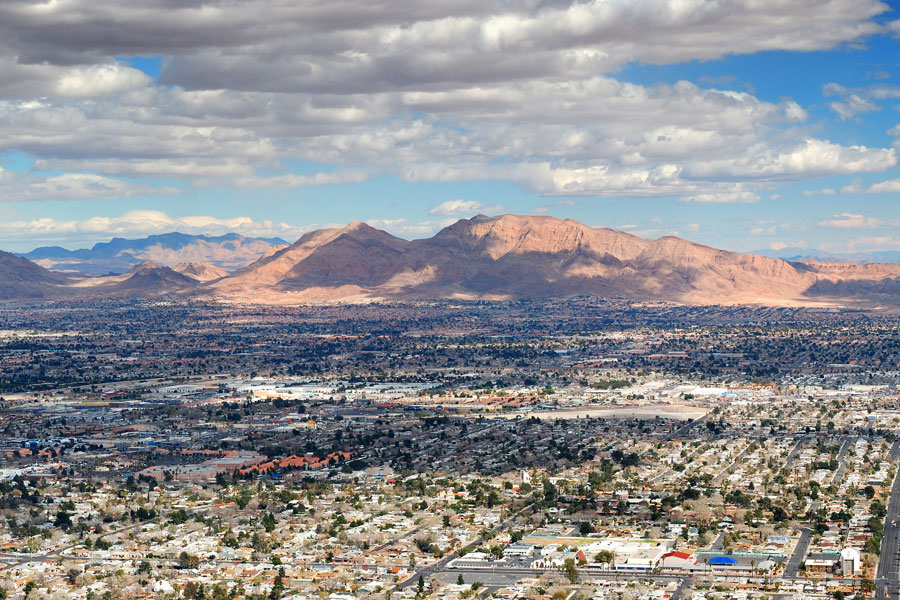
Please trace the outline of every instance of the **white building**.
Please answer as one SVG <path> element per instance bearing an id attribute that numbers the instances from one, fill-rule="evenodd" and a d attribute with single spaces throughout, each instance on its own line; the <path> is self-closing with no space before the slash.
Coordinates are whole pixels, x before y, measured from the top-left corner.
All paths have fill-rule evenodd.
<path id="1" fill-rule="evenodd" d="M 858 549 L 854 548 L 845 548 L 840 551 L 842 572 L 846 575 L 859 573 L 860 569 L 860 553 Z"/>

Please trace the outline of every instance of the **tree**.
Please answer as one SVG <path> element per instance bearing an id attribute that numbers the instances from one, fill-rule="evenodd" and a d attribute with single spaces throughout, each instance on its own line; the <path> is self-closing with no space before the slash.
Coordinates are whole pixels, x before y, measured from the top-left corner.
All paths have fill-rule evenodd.
<path id="1" fill-rule="evenodd" d="M 552 503 L 556 501 L 557 495 L 557 490 L 553 483 L 546 479 L 543 484 L 543 492 L 544 500 L 548 503 Z"/>
<path id="2" fill-rule="evenodd" d="M 185 551 L 182 551 L 179 556 L 177 566 L 177 568 L 182 569 L 195 569 L 199 567 L 199 557 L 195 555 L 190 554 Z"/>
<path id="3" fill-rule="evenodd" d="M 202 583 L 190 581 L 185 584 L 183 592 L 184 598 L 191 600 L 205 600 L 206 596 L 206 592 Z"/>
<path id="4" fill-rule="evenodd" d="M 33 580 L 29 580 L 24 587 L 24 597 L 27 599 L 31 592 L 38 588 L 38 584 Z"/>
<path id="5" fill-rule="evenodd" d="M 285 573 L 284 567 L 280 567 L 276 576 L 274 580 L 273 585 L 269 595 L 269 600 L 278 600 L 283 594 L 285 585 L 283 581 Z"/>
<path id="6" fill-rule="evenodd" d="M 420 594 L 424 592 L 425 585 L 424 578 L 422 575 L 420 575 L 418 581 L 417 585 L 418 591 Z"/>
<path id="7" fill-rule="evenodd" d="M 138 575 L 150 575 L 152 568 L 148 561 L 144 560 L 139 565 L 137 571 Z"/>
<path id="8" fill-rule="evenodd" d="M 860 581 L 859 586 L 860 590 L 865 593 L 869 594 L 875 591 L 875 583 L 872 579 L 865 578 Z"/>
<path id="9" fill-rule="evenodd" d="M 460 573 L 458 576 L 457 581 L 457 585 L 464 585 L 465 583 L 463 575 Z"/>
<path id="10" fill-rule="evenodd" d="M 72 523 L 71 516 L 68 512 L 61 510 L 56 513 L 54 525 L 58 527 L 64 531 L 68 531 L 72 527 Z"/>
<path id="11" fill-rule="evenodd" d="M 268 512 L 263 518 L 262 522 L 266 532 L 270 533 L 273 532 L 276 526 L 276 520 L 274 516 L 271 512 Z"/>
<path id="12" fill-rule="evenodd" d="M 579 574 L 574 559 L 569 558 L 564 561 L 564 573 L 566 577 L 570 582 L 574 584 L 578 580 Z"/>

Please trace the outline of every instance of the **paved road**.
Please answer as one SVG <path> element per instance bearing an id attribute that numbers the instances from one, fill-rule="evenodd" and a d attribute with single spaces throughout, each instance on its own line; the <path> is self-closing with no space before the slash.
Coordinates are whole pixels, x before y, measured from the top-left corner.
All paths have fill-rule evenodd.
<path id="1" fill-rule="evenodd" d="M 711 412 L 698 418 L 678 429 L 665 436 L 665 440 L 671 440 L 682 436 L 686 433 L 691 429 L 699 424 L 704 423 L 710 415 Z"/>
<path id="2" fill-rule="evenodd" d="M 439 572 L 444 570 L 449 562 L 458 557 L 457 553 L 450 553 L 435 563 L 421 568 L 416 571 L 406 580 L 398 584 L 397 589 L 401 590 L 416 584 L 421 576 L 425 579 Z M 494 527 L 491 531 L 497 533 L 511 526 L 519 516 L 533 509 L 535 505 L 533 503 L 524 507 L 501 523 Z M 485 541 L 484 537 L 480 537 L 465 547 L 464 550 L 472 549 L 477 547 Z"/>
<path id="3" fill-rule="evenodd" d="M 62 547 L 53 548 L 48 552 L 37 554 L 9 553 L 0 553 L 0 559 L 14 561 L 12 562 L 0 562 L 0 571 L 20 566 L 27 563 L 34 562 L 41 562 L 57 560 L 66 552 L 74 548 L 84 544 L 84 540 L 80 540 Z M 109 538 L 125 532 L 141 528 L 146 523 L 139 521 L 134 523 L 105 533 L 99 537 Z M 216 508 L 215 503 L 209 503 L 205 505 L 193 508 L 191 512 L 198 513 L 202 513 Z"/>
<path id="4" fill-rule="evenodd" d="M 649 483 L 653 484 L 658 482 L 665 478 L 669 475 L 675 472 L 673 468 L 667 468 L 657 476 L 649 480 Z M 696 449 L 684 460 L 684 464 L 688 464 L 693 461 L 700 452 L 702 445 Z M 713 438 L 714 440 L 718 438 Z"/>
<path id="5" fill-rule="evenodd" d="M 747 447 L 736 457 L 734 461 L 723 469 L 713 478 L 712 483 L 720 483 L 731 470 L 737 465 L 738 465 L 750 449 L 750 444 L 747 444 Z"/>
<path id="6" fill-rule="evenodd" d="M 846 469 L 846 454 L 849 448 L 851 441 L 848 437 L 843 443 L 838 455 L 837 459 L 839 462 L 839 466 L 832 480 L 832 485 L 838 485 L 843 479 L 844 473 Z"/>
<path id="7" fill-rule="evenodd" d="M 900 578 L 900 535 L 900 477 L 895 477 L 888 502 L 880 560 L 876 574 L 876 599 L 883 600 L 890 598 L 900 598 L 898 591 L 898 578 Z M 893 459 L 900 454 L 900 439 L 893 444 L 890 454 Z M 886 581 L 889 585 L 885 586 Z"/>
<path id="8" fill-rule="evenodd" d="M 376 547 L 373 551 L 378 552 L 386 548 L 395 544 L 401 540 L 411 536 L 415 535 L 428 526 L 426 525 L 421 525 L 411 530 L 400 534 L 388 540 L 382 544 Z"/>
<path id="9" fill-rule="evenodd" d="M 812 530 L 809 528 L 803 528 L 801 531 L 801 536 L 796 547 L 794 552 L 785 568 L 784 575 L 787 578 L 796 578 L 800 567 L 806 555 L 811 539 Z"/>
<path id="10" fill-rule="evenodd" d="M 681 600 L 685 592 L 685 588 L 689 586 L 689 579 L 683 579 L 680 583 L 678 587 L 673 593 L 670 598 L 670 600 Z"/>
<path id="11" fill-rule="evenodd" d="M 786 470 L 790 470 L 794 461 L 802 446 L 808 437 L 804 436 L 800 437 L 786 458 L 784 467 Z"/>

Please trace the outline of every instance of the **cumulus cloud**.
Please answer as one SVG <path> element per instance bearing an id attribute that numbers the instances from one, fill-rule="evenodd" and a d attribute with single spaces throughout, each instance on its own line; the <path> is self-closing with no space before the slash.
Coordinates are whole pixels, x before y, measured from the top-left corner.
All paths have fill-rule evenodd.
<path id="1" fill-rule="evenodd" d="M 106 178 L 108 197 L 119 180 L 123 197 L 137 193 L 118 178 L 177 178 L 198 186 L 220 185 L 252 189 L 353 184 L 387 172 L 408 181 L 510 180 L 537 194 L 628 197 L 673 196 L 688 202 L 752 202 L 771 181 L 880 170 L 896 165 L 895 149 L 844 147 L 794 131 L 808 116 L 796 101 L 766 102 L 747 92 L 702 88 L 687 81 L 646 87 L 617 80 L 612 74 L 633 62 L 665 64 L 771 50 L 822 51 L 884 31 L 874 18 L 887 8 L 876 0 L 733 0 L 711 3 L 666 0 L 638 3 L 627 0 L 546 2 L 542 0 L 421 2 L 416 0 L 304 0 L 266 0 L 252 10 L 227 0 L 129 3 L 113 0 L 71 0 L 60 4 L 12 0 L 0 4 L 0 151 L 14 150 L 35 158 L 33 169 Z M 871 109 L 873 96 L 834 85 L 829 90 L 839 115 L 849 118 Z M 163 56 L 158 82 L 116 57 Z M 323 165 L 316 174 L 297 174 L 282 165 L 288 159 Z"/>
<path id="2" fill-rule="evenodd" d="M 886 24 L 886 27 L 891 31 L 897 36 L 900 36 L 900 20 L 893 20 Z"/>
<path id="3" fill-rule="evenodd" d="M 900 193 L 900 179 L 891 179 L 893 180 L 888 180 L 871 185 L 868 189 L 868 193 Z"/>
<path id="4" fill-rule="evenodd" d="M 468 201 L 461 199 L 457 199 L 444 202 L 436 206 L 432 207 L 429 211 L 430 215 L 446 216 L 471 215 L 479 213 L 494 213 L 502 210 L 502 207 L 498 205 L 489 205 L 476 201 Z"/>
<path id="5" fill-rule="evenodd" d="M 875 218 L 866 217 L 860 214 L 847 213 L 843 213 L 834 216 L 832 219 L 822 221 L 818 224 L 824 227 L 845 229 L 860 228 L 874 228 L 884 226 L 885 222 Z"/>
<path id="6" fill-rule="evenodd" d="M 313 186 L 354 184 L 366 181 L 373 172 L 369 169 L 359 169 L 334 172 L 323 172 L 307 175 L 290 174 L 275 176 L 258 176 L 234 178 L 232 184 L 239 187 L 248 188 L 289 188 Z"/>
<path id="7" fill-rule="evenodd" d="M 845 102 L 832 102 L 829 106 L 841 119 L 845 120 L 867 112 L 878 111 L 880 107 L 856 94 L 850 94 Z"/>
<path id="8" fill-rule="evenodd" d="M 692 175 L 704 177 L 726 176 L 765 179 L 786 179 L 802 177 L 882 171 L 897 165 L 897 152 L 893 149 L 872 148 L 856 145 L 847 147 L 824 140 L 807 138 L 800 144 L 791 148 L 779 151 L 768 148 L 752 148 L 743 156 L 732 160 L 712 161 L 699 165 L 692 170 Z"/>
<path id="9" fill-rule="evenodd" d="M 257 221 L 245 216 L 222 218 L 205 215 L 190 215 L 174 217 L 162 211 L 150 210 L 134 210 L 115 217 L 96 216 L 78 220 L 62 220 L 49 217 L 38 219 L 0 222 L 0 231 L 5 239 L 12 241 L 19 239 L 53 241 L 95 239 L 108 239 L 113 236 L 134 237 L 177 231 L 185 233 L 214 235 L 233 232 L 256 237 L 278 237 L 294 239 L 317 226 L 313 225 L 302 227 L 267 220 Z"/>
<path id="10" fill-rule="evenodd" d="M 895 193 L 900 192 L 900 179 L 891 179 L 866 186 L 862 185 L 858 180 L 840 189 L 840 194 L 872 194 Z M 828 188 L 818 190 L 805 192 L 805 195 L 810 196 L 818 194 L 821 195 L 833 195 L 837 193 L 834 189 Z"/>
<path id="11" fill-rule="evenodd" d="M 68 173 L 47 177 L 43 177 L 30 174 L 0 170 L 0 202 L 70 201 L 104 199 L 115 199 L 139 196 L 156 196 L 177 194 L 179 190 L 169 187 L 160 187 L 140 184 L 89 173 Z"/>
<path id="12" fill-rule="evenodd" d="M 366 223 L 373 227 L 379 228 L 401 237 L 410 238 L 418 238 L 430 236 L 439 230 L 455 222 L 457 219 L 449 219 L 427 220 L 417 222 L 413 222 L 403 218 L 397 219 L 367 219 Z"/>

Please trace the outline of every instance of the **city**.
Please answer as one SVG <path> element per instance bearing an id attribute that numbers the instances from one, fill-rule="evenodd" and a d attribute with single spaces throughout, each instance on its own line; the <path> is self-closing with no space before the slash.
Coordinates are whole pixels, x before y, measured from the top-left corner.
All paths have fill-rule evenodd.
<path id="1" fill-rule="evenodd" d="M 900 600 L 900 0 L 0 0 L 0 600 Z"/>
<path id="2" fill-rule="evenodd" d="M 283 309 L 259 319 L 265 308 L 113 301 L 105 305 L 30 305 L 10 310 L 0 349 L 4 364 L 0 582 L 9 597 L 140 598 L 484 597 L 513 598 L 828 598 L 858 594 L 897 598 L 900 428 L 898 329 L 888 319 L 854 311 L 656 306 L 575 298 L 551 303 L 401 304 Z M 178 330 L 161 325 L 178 315 Z"/>

